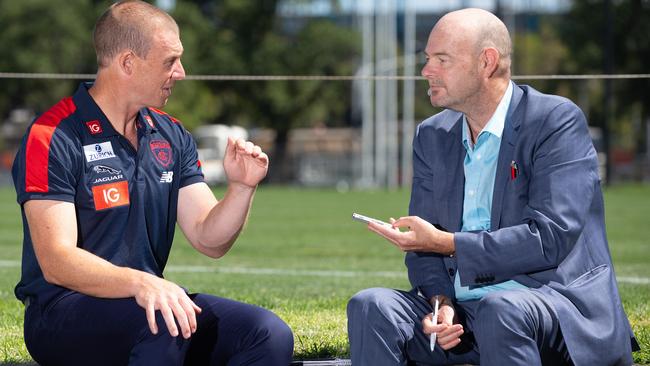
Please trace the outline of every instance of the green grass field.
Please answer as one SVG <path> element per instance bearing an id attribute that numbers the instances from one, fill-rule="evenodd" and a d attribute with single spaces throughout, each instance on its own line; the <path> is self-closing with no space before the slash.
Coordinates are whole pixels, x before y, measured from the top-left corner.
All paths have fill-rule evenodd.
<path id="1" fill-rule="evenodd" d="M 201 256 L 192 249 L 181 235 L 177 236 L 166 273 L 167 278 L 187 287 L 192 291 L 206 292 L 264 306 L 274 311 L 290 325 L 295 335 L 295 358 L 348 357 L 348 351 L 345 309 L 348 298 L 361 289 L 376 286 L 408 289 L 402 254 L 390 244 L 367 231 L 363 225 L 352 221 L 349 216 L 354 211 L 381 218 L 406 214 L 409 193 L 405 191 L 387 192 L 358 192 L 338 193 L 333 190 L 309 190 L 273 187 L 263 187 L 258 190 L 249 223 L 236 245 L 223 259 L 215 261 Z M 635 354 L 636 363 L 650 364 L 650 220 L 650 186 L 622 186 L 610 188 L 605 192 L 608 232 L 624 305 L 643 350 Z M 0 363 L 20 363 L 32 361 L 22 340 L 22 305 L 13 297 L 13 287 L 19 278 L 22 234 L 20 215 L 13 190 L 0 188 Z"/>

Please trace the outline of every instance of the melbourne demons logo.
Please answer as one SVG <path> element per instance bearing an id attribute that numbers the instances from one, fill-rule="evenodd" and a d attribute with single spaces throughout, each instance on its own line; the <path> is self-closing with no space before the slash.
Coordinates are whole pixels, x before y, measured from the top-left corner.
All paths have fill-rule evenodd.
<path id="1" fill-rule="evenodd" d="M 94 120 L 90 121 L 87 121 L 86 124 L 91 134 L 98 134 L 103 132 L 101 131 L 103 131 L 100 123 L 99 120 Z"/>
<path id="2" fill-rule="evenodd" d="M 170 145 L 168 141 L 162 140 L 154 140 L 150 142 L 150 148 L 153 154 L 156 159 L 162 166 L 167 167 L 173 162 L 172 154 L 172 150 Z"/>

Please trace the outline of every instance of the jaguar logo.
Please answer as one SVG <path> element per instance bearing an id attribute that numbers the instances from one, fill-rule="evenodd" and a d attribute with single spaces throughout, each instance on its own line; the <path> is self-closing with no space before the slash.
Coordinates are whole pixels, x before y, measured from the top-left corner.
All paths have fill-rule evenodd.
<path id="1" fill-rule="evenodd" d="M 119 174 L 121 173 L 121 170 L 116 169 L 103 165 L 97 165 L 93 167 L 93 171 L 96 173 Z"/>

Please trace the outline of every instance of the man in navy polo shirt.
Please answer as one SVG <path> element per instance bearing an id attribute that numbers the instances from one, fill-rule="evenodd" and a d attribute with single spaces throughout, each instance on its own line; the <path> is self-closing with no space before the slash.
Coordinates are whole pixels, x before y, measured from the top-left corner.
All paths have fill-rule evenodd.
<path id="1" fill-rule="evenodd" d="M 23 215 L 24 233 L 22 277 L 16 288 L 16 296 L 25 303 L 25 341 L 30 354 L 41 365 L 179 365 L 183 364 L 238 365 L 288 365 L 294 345 L 291 330 L 276 315 L 262 308 L 204 294 L 187 294 L 181 287 L 162 278 L 177 223 L 195 250 L 217 259 L 231 248 L 246 220 L 257 184 L 267 175 L 268 157 L 259 147 L 243 140 L 229 140 L 223 165 L 230 183 L 223 199 L 218 202 L 204 181 L 193 140 L 178 120 L 157 109 L 165 105 L 176 81 L 186 76 L 180 60 L 183 51 L 178 27 L 170 15 L 142 1 L 125 1 L 112 5 L 99 19 L 93 34 L 99 67 L 95 84 L 82 84 L 72 97 L 65 98 L 37 119 L 28 130 L 13 167 L 13 177 Z"/>

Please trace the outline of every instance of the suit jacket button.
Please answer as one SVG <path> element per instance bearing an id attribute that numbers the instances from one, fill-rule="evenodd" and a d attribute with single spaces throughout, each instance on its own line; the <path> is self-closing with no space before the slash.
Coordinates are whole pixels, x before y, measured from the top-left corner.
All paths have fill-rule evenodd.
<path id="1" fill-rule="evenodd" d="M 448 271 L 449 275 L 453 277 L 455 274 L 455 270 L 452 268 L 448 268 Z"/>

